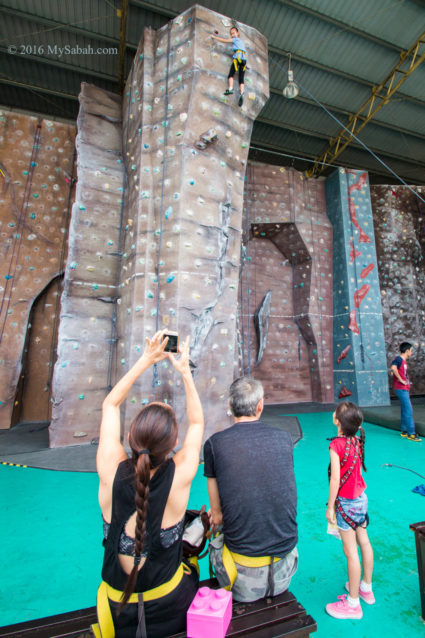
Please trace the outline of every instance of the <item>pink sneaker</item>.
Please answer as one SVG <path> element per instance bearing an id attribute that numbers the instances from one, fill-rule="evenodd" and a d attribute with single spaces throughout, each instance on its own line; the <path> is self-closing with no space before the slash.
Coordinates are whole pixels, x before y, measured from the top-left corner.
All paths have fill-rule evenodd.
<path id="1" fill-rule="evenodd" d="M 363 615 L 362 609 L 360 603 L 355 607 L 350 607 L 346 599 L 348 595 L 344 594 L 345 595 L 338 596 L 338 601 L 334 603 L 327 604 L 325 608 L 327 613 L 332 616 L 336 618 L 343 619 L 361 619 Z"/>
<path id="2" fill-rule="evenodd" d="M 368 592 L 362 591 L 361 587 L 359 590 L 359 598 L 360 598 L 365 602 L 370 605 L 375 603 L 375 598 L 373 592 Z M 347 581 L 344 588 L 349 592 L 349 584 Z"/>

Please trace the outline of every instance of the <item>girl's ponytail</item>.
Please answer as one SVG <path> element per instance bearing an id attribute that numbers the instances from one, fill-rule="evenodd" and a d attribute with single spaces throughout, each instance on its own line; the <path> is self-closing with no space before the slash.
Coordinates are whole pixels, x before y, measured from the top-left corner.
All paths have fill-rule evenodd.
<path id="1" fill-rule="evenodd" d="M 360 434 L 360 438 L 361 458 L 362 466 L 364 471 L 368 471 L 366 470 L 365 461 L 365 433 L 363 428 L 360 424 L 359 428 Z"/>

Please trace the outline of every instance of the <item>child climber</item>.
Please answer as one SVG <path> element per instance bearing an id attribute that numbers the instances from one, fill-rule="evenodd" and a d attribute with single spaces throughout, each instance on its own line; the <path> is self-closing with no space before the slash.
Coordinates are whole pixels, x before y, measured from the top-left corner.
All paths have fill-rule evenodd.
<path id="1" fill-rule="evenodd" d="M 326 612 L 337 619 L 361 619 L 363 614 L 359 598 L 368 604 L 375 604 L 375 599 L 372 588 L 373 552 L 366 529 L 368 523 L 367 506 L 368 501 L 365 492 L 366 485 L 361 474 L 361 465 L 366 472 L 364 461 L 364 447 L 365 435 L 362 426 L 363 416 L 358 406 L 350 402 L 342 402 L 337 407 L 333 415 L 333 422 L 337 429 L 337 436 L 330 442 L 329 495 L 326 516 L 329 523 L 336 523 L 341 535 L 344 553 L 347 559 L 348 581 L 344 587 L 349 593 L 338 597 L 338 601 L 326 605 Z M 357 543 L 360 547 L 363 569 L 363 578 L 361 581 L 361 567 L 357 549 Z M 360 436 L 355 436 L 360 429 Z"/>
<path id="2" fill-rule="evenodd" d="M 244 43 L 239 36 L 239 31 L 234 25 L 230 30 L 230 38 L 221 38 L 211 33 L 211 37 L 223 43 L 232 43 L 233 57 L 231 66 L 228 75 L 228 87 L 224 93 L 224 95 L 229 95 L 233 94 L 233 90 L 234 76 L 237 70 L 240 89 L 240 96 L 238 102 L 238 104 L 241 108 L 243 104 L 244 86 L 244 76 L 246 68 L 246 51 Z"/>

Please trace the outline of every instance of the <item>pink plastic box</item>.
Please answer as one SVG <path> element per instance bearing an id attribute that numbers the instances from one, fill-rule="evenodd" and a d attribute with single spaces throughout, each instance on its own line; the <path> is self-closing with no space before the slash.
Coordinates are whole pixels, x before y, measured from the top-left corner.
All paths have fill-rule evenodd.
<path id="1" fill-rule="evenodd" d="M 198 591 L 187 612 L 187 638 L 224 638 L 232 616 L 232 594 L 224 589 L 213 590 L 207 587 L 202 587 Z"/>

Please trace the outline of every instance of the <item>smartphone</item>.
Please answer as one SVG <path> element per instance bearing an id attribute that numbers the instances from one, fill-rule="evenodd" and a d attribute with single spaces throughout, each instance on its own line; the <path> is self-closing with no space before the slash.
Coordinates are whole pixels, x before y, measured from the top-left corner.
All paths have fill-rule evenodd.
<path id="1" fill-rule="evenodd" d="M 178 351 L 178 332 L 171 331 L 167 331 L 164 335 L 164 338 L 168 336 L 168 341 L 166 345 L 165 350 L 167 352 L 177 353 Z"/>

